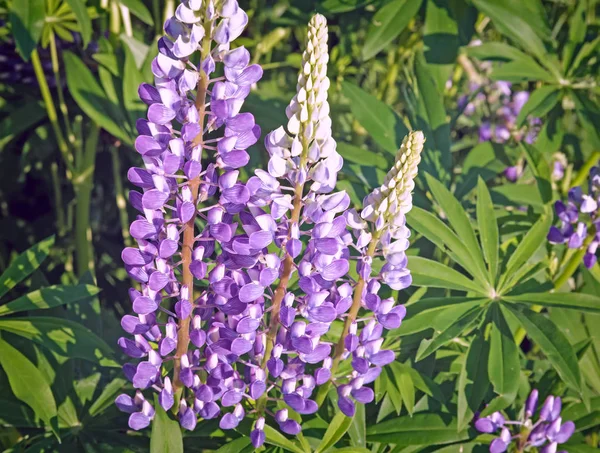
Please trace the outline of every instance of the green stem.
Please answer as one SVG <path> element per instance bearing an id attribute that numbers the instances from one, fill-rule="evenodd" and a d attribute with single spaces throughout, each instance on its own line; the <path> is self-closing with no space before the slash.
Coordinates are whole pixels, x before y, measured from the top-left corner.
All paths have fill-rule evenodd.
<path id="1" fill-rule="evenodd" d="M 112 0 L 110 4 L 110 18 L 109 29 L 111 36 L 113 42 L 120 33 L 121 26 L 120 17 L 120 13 L 118 3 L 116 0 Z"/>
<path id="2" fill-rule="evenodd" d="M 118 154 L 118 148 L 112 145 L 110 149 L 112 160 L 113 181 L 115 193 L 116 204 L 119 211 L 119 216 L 121 228 L 121 232 L 125 246 L 131 246 L 131 238 L 129 232 L 129 219 L 126 207 L 126 202 L 123 187 L 120 162 Z"/>
<path id="3" fill-rule="evenodd" d="M 58 96 L 59 106 L 62 115 L 69 144 L 74 148 L 75 139 L 75 135 L 74 135 L 70 125 L 68 110 L 63 93 L 58 54 L 55 37 L 54 33 L 50 33 L 50 49 L 52 65 L 56 86 Z"/>
<path id="4" fill-rule="evenodd" d="M 56 218 L 57 231 L 59 236 L 63 236 L 65 233 L 65 217 L 63 209 L 63 205 L 62 190 L 58 173 L 58 166 L 56 162 L 52 162 L 50 167 L 54 194 L 54 202 L 55 206 Z"/>
<path id="5" fill-rule="evenodd" d="M 90 214 L 91 194 L 93 186 L 93 178 L 95 166 L 95 161 L 100 128 L 95 123 L 91 123 L 85 143 L 83 157 L 83 161 L 76 178 L 73 180 L 74 184 L 76 200 L 75 217 L 75 238 L 76 252 L 77 274 L 80 278 L 87 271 L 94 272 L 94 264 L 92 246 L 92 234 L 90 226 Z"/>
<path id="6" fill-rule="evenodd" d="M 600 159 L 600 151 L 594 151 L 591 155 L 580 169 L 576 176 L 571 183 L 571 187 L 581 186 L 584 182 L 589 176 L 589 173 L 592 167 L 596 165 Z"/>
<path id="7" fill-rule="evenodd" d="M 69 180 L 71 179 L 74 170 L 72 161 L 72 157 L 69 153 L 69 149 L 58 121 L 57 113 L 54 102 L 49 89 L 42 66 L 37 49 L 35 49 L 31 55 L 31 60 L 36 76 L 47 113 L 50 122 L 56 138 L 60 152 L 67 167 L 66 175 Z"/>

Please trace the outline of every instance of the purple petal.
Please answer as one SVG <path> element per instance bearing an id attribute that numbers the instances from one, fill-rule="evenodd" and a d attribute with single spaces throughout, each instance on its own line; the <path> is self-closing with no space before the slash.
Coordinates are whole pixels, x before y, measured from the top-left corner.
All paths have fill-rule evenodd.
<path id="1" fill-rule="evenodd" d="M 349 264 L 347 260 L 341 259 L 334 261 L 323 269 L 321 275 L 324 280 L 331 281 L 335 281 L 339 279 L 347 274 L 349 270 Z"/>

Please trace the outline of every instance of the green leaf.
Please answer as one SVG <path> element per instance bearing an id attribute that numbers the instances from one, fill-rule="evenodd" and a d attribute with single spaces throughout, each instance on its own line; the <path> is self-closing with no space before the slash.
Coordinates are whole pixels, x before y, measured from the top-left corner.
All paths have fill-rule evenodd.
<path id="1" fill-rule="evenodd" d="M 459 431 L 467 428 L 475 413 L 480 409 L 490 384 L 488 373 L 488 364 L 490 352 L 490 344 L 485 340 L 482 332 L 478 332 L 472 341 L 467 352 L 457 383 L 458 397 L 457 426 Z"/>
<path id="2" fill-rule="evenodd" d="M 401 33 L 418 11 L 423 0 L 394 0 L 377 11 L 369 28 L 362 51 L 362 59 L 367 60 L 373 57 L 389 44 Z"/>
<path id="3" fill-rule="evenodd" d="M 154 22 L 151 14 L 141 0 L 118 0 L 120 4 L 127 7 L 130 11 L 133 14 L 146 24 L 152 26 Z"/>
<path id="4" fill-rule="evenodd" d="M 0 338 L 0 364 L 7 376 L 12 390 L 14 394 L 17 398 L 25 403 L 50 427 L 52 427 L 52 421 L 57 415 L 57 406 L 51 388 L 38 368 L 31 362 L 22 353 Z"/>
<path id="5" fill-rule="evenodd" d="M 277 430 L 268 425 L 265 425 L 264 430 L 266 437 L 265 442 L 272 445 L 291 451 L 295 453 L 304 453 L 303 449 L 299 447 L 296 443 L 289 440 L 282 434 Z"/>
<path id="6" fill-rule="evenodd" d="M 498 255 L 499 243 L 499 232 L 493 205 L 490 194 L 483 179 L 479 178 L 478 182 L 477 201 L 476 209 L 479 232 L 481 244 L 484 256 L 488 264 L 488 268 L 490 277 L 490 282 L 494 285 L 498 269 L 499 253 Z"/>
<path id="7" fill-rule="evenodd" d="M 96 294 L 100 291 L 97 287 L 89 285 L 76 285 L 72 286 L 56 285 L 31 292 L 4 305 L 0 306 L 0 316 L 2 316 L 28 310 L 45 309 L 76 302 Z"/>
<path id="8" fill-rule="evenodd" d="M 400 375 L 405 374 L 409 375 L 413 386 L 424 393 L 440 402 L 445 403 L 446 398 L 439 385 L 430 378 L 422 374 L 412 366 L 395 361 L 388 365 Z M 413 400 L 414 398 L 414 388 L 413 390 Z"/>
<path id="9" fill-rule="evenodd" d="M 415 387 L 411 375 L 405 372 L 399 376 L 398 385 L 403 402 L 406 408 L 409 415 L 412 416 L 414 411 L 415 399 Z"/>
<path id="10" fill-rule="evenodd" d="M 38 100 L 34 100 L 30 101 L 22 100 L 19 105 L 14 106 L 14 108 L 8 109 L 7 114 L 0 122 L 0 147 L 2 147 L 24 132 L 34 128 L 35 125 L 47 116 L 46 111 L 42 103 Z"/>
<path id="11" fill-rule="evenodd" d="M 342 82 L 342 92 L 350 101 L 350 108 L 353 115 L 359 123 L 363 126 L 376 142 L 384 149 L 395 155 L 408 131 L 401 118 L 387 105 L 361 88 L 349 82 Z"/>
<path id="12" fill-rule="evenodd" d="M 407 215 L 407 221 L 410 227 L 422 235 L 451 257 L 454 261 L 466 270 L 473 275 L 478 275 L 478 270 L 471 254 L 466 247 L 464 243 L 443 221 L 433 214 L 414 205 L 411 210 Z M 482 284 L 486 281 L 479 281 Z"/>
<path id="13" fill-rule="evenodd" d="M 485 290 L 459 272 L 441 263 L 425 258 L 414 256 L 409 256 L 408 263 L 413 279 L 412 284 L 416 286 L 423 286 L 443 288 L 470 292 L 472 291 L 486 296 Z"/>
<path id="14" fill-rule="evenodd" d="M 423 340 L 420 345 L 416 355 L 416 360 L 419 361 L 425 358 L 464 332 L 468 332 L 478 321 L 484 310 L 479 307 L 474 307 L 462 316 L 443 331 L 430 340 Z"/>
<path id="15" fill-rule="evenodd" d="M 570 309 L 586 312 L 595 313 L 600 313 L 600 297 L 594 295 L 578 293 L 569 293 L 556 292 L 552 293 L 534 293 L 511 296 L 509 295 L 503 298 L 510 302 L 517 303 L 522 303 L 530 305 L 538 305 L 551 308 L 554 307 Z"/>
<path id="16" fill-rule="evenodd" d="M 90 71 L 82 61 L 74 54 L 70 52 L 65 52 L 63 56 L 65 64 L 68 89 L 78 105 L 91 119 L 108 132 L 128 144 L 133 144 L 132 136 L 128 133 L 129 127 L 118 105 L 113 104 L 108 98 Z"/>
<path id="17" fill-rule="evenodd" d="M 498 42 L 489 42 L 476 46 L 471 46 L 466 49 L 467 55 L 471 56 L 478 59 L 503 62 L 502 65 L 494 67 L 492 73 L 492 77 L 496 80 L 504 80 L 516 82 L 528 80 L 540 80 L 551 83 L 556 83 L 556 77 L 551 74 L 537 63 L 535 59 L 516 48 L 504 43 Z"/>
<path id="18" fill-rule="evenodd" d="M 530 206 L 537 210 L 543 209 L 545 204 L 542 199 L 539 192 L 538 187 L 527 184 L 508 183 L 508 184 L 493 187 L 491 191 L 492 199 L 494 203 L 506 206 Z"/>
<path id="19" fill-rule="evenodd" d="M 348 429 L 348 434 L 351 440 L 351 445 L 355 447 L 366 447 L 366 413 L 364 404 L 357 404 L 354 417 L 352 418 L 352 422 Z"/>
<path id="20" fill-rule="evenodd" d="M 536 184 L 542 200 L 546 204 L 551 202 L 553 198 L 552 179 L 550 166 L 546 157 L 549 150 L 544 149 L 544 152 L 540 151 L 542 148 L 526 143 L 520 142 L 519 146 L 524 152 L 527 161 L 536 179 Z"/>
<path id="21" fill-rule="evenodd" d="M 434 197 L 446 216 L 451 226 L 470 252 L 474 260 L 478 272 L 476 275 L 485 281 L 485 266 L 481 252 L 480 246 L 478 242 L 470 219 L 466 212 L 460 203 L 444 185 L 429 175 L 427 173 L 426 177 L 428 185 Z"/>
<path id="22" fill-rule="evenodd" d="M 152 429 L 150 443 L 150 453 L 184 453 L 181 429 L 178 422 L 169 416 L 158 402 L 158 398 L 155 394 L 154 403 L 156 413 L 152 423 Z"/>
<path id="23" fill-rule="evenodd" d="M 361 7 L 375 2 L 375 0 L 324 0 L 321 2 L 317 3 L 317 9 L 326 13 L 339 13 L 348 12 L 357 9 Z"/>
<path id="24" fill-rule="evenodd" d="M 127 381 L 122 378 L 115 378 L 103 387 L 101 394 L 94 400 L 88 411 L 90 416 L 93 417 L 100 414 L 105 410 L 113 405 L 116 397 L 117 393 L 121 392 Z"/>
<path id="25" fill-rule="evenodd" d="M 387 172 L 389 170 L 390 166 L 387 159 L 382 155 L 374 150 L 367 150 L 345 142 L 337 142 L 337 151 L 341 154 L 345 161 L 348 161 L 360 165 L 370 167 L 374 166 Z"/>
<path id="26" fill-rule="evenodd" d="M 52 246 L 54 245 L 54 236 L 50 236 L 36 244 L 18 256 L 0 276 L 0 299 L 10 290 L 26 278 L 41 265 L 48 255 Z M 2 309 L 0 306 L 0 314 Z"/>
<path id="27" fill-rule="evenodd" d="M 143 117 L 146 109 L 145 104 L 139 99 L 138 92 L 138 88 L 144 80 L 137 66 L 132 52 L 127 48 L 125 48 L 125 60 L 123 70 L 123 83 L 122 87 L 123 97 L 123 103 L 125 110 L 129 116 L 129 120 L 131 124 L 135 124 L 137 119 Z"/>
<path id="28" fill-rule="evenodd" d="M 251 442 L 249 437 L 241 437 L 225 444 L 214 452 L 217 453 L 240 453 L 245 447 L 249 446 Z"/>
<path id="29" fill-rule="evenodd" d="M 566 384 L 581 392 L 581 376 L 577 357 L 572 347 L 567 339 L 558 327 L 553 322 L 543 315 L 534 312 L 526 308 L 519 307 L 509 304 L 502 304 L 503 312 L 508 313 L 521 325 L 531 339 L 539 346 L 542 351 L 548 358 Z"/>
<path id="30" fill-rule="evenodd" d="M 504 409 L 509 406 L 516 398 L 519 386 L 520 367 L 519 356 L 519 351 L 507 322 L 497 304 L 492 305 L 492 317 L 493 323 L 491 328 L 490 349 L 489 361 L 487 362 L 489 378 L 498 397 L 493 400 L 485 409 L 482 416 L 486 416 L 494 412 Z"/>
<path id="31" fill-rule="evenodd" d="M 41 36 L 44 25 L 45 13 L 45 0 L 17 0 L 10 3 L 10 19 L 12 35 L 14 38 L 17 50 L 24 60 L 28 61 L 33 51 L 36 47 Z"/>
<path id="32" fill-rule="evenodd" d="M 457 442 L 469 438 L 467 431 L 457 431 L 457 421 L 446 414 L 432 413 L 417 413 L 412 418 L 403 416 L 370 426 L 367 430 L 368 441 L 386 444 L 389 443 L 403 445 L 431 445 Z"/>
<path id="33" fill-rule="evenodd" d="M 421 168 L 445 182 L 449 182 L 452 163 L 449 119 L 447 117 L 444 105 L 442 92 L 438 88 L 436 82 L 429 69 L 423 54 L 419 52 L 415 57 L 414 69 L 418 90 L 418 97 L 419 111 L 417 115 L 417 123 L 412 126 L 423 130 L 426 136 L 425 151 L 422 156 Z"/>
<path id="34" fill-rule="evenodd" d="M 527 13 L 523 9 L 516 6 L 520 2 L 507 2 L 509 1 L 498 2 L 494 0 L 473 0 L 473 4 L 484 14 L 491 18 L 495 26 L 500 32 L 519 44 L 522 48 L 532 52 L 540 60 L 544 59 L 547 53 L 543 42 L 529 22 L 535 15 L 531 12 Z"/>
<path id="35" fill-rule="evenodd" d="M 104 340 L 85 327 L 71 320 L 49 317 L 36 317 L 25 318 L 9 318 L 0 320 L 0 330 L 4 330 L 29 339 L 35 342 L 59 355 L 71 358 L 79 358 L 106 366 L 120 367 L 113 359 L 113 350 Z"/>
<path id="36" fill-rule="evenodd" d="M 506 166 L 510 165 L 510 161 L 506 153 L 506 146 L 497 143 L 487 142 L 483 142 L 474 146 L 464 159 L 462 166 L 462 177 L 458 185 L 454 194 L 457 199 L 462 199 L 475 188 L 480 177 L 486 181 L 494 178 L 503 171 Z"/>
<path id="37" fill-rule="evenodd" d="M 87 10 L 86 4 L 86 0 L 67 0 L 67 4 L 68 3 L 76 18 L 79 25 L 81 34 L 83 41 L 83 46 L 86 47 L 90 41 L 92 34 L 92 26 L 90 17 Z"/>
<path id="38" fill-rule="evenodd" d="M 529 99 L 519 112 L 516 121 L 517 127 L 521 127 L 529 115 L 536 117 L 545 117 L 550 110 L 555 106 L 560 99 L 561 92 L 558 86 L 547 85 L 535 90 L 531 95 Z"/>
<path id="39" fill-rule="evenodd" d="M 353 417 L 347 417 L 341 412 L 337 412 L 331 421 L 315 453 L 320 453 L 324 452 L 335 445 L 344 435 L 347 432 L 353 421 Z"/>
<path id="40" fill-rule="evenodd" d="M 509 259 L 503 276 L 499 285 L 503 289 L 505 281 L 509 277 L 520 268 L 529 260 L 542 244 L 546 243 L 546 236 L 552 222 L 552 216 L 548 213 L 544 213 L 531 228 L 519 244 Z"/>
<path id="41" fill-rule="evenodd" d="M 444 92 L 446 81 L 449 79 L 458 54 L 459 44 L 459 35 L 457 18 L 452 7 L 454 2 L 451 0 L 429 0 L 427 3 L 424 30 L 423 42 L 425 46 L 425 56 L 429 69 L 434 76 L 437 86 L 439 92 Z"/>

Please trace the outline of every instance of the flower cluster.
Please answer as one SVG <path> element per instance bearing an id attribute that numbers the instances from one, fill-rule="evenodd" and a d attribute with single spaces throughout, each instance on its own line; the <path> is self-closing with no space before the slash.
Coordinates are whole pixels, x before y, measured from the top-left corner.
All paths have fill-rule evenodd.
<path id="1" fill-rule="evenodd" d="M 139 247 L 125 249 L 122 256 L 130 276 L 142 285 L 130 291 L 134 314 L 123 317 L 122 328 L 134 337 L 118 340 L 123 352 L 141 362 L 123 367 L 137 392 L 134 398 L 123 394 L 117 398 L 117 406 L 130 414 L 130 428 L 141 429 L 149 424 L 155 412 L 142 391 L 153 389 L 163 410 L 176 409 L 182 427 L 193 431 L 199 419 L 218 418 L 221 429 L 234 429 L 248 413 L 256 416 L 250 440 L 257 449 L 265 440 L 265 417 L 270 415 L 284 433 L 296 435 L 302 427 L 284 408 L 271 413 L 267 403 L 276 399 L 299 414 L 312 414 L 318 410 L 314 389 L 335 380 L 340 396 L 339 405 L 346 415 L 354 414 L 354 400 L 367 403 L 375 396 L 367 385 L 379 375 L 381 367 L 394 360 L 394 352 L 382 350 L 382 329 L 399 327 L 406 310 L 376 296 L 381 281 L 398 290 L 411 284 L 405 256 L 409 235 L 404 216 L 411 206 L 411 196 L 423 142 L 422 133 L 411 133 L 399 151 L 397 161 L 381 188 L 367 198 L 363 218 L 349 209 L 349 195 L 334 190 L 343 162 L 332 135 L 327 96 L 327 23 L 318 13 L 310 21 L 296 93 L 286 110 L 287 124 L 268 134 L 264 142 L 270 157 L 267 172 L 259 169 L 245 183 L 239 180 L 239 168 L 249 163 L 246 149 L 257 141 L 261 133 L 251 114 L 239 112 L 252 84 L 259 80 L 263 72 L 258 65 L 249 65 L 249 53 L 242 47 L 230 49 L 230 42 L 241 33 L 248 19 L 235 0 L 185 0 L 165 25 L 166 36 L 159 41 L 159 54 L 152 64 L 156 86 L 142 84 L 139 95 L 149 106 L 147 120 L 139 120 L 136 149 L 143 157 L 145 168 L 131 168 L 128 179 L 143 192 L 131 191 L 130 202 L 141 213 L 130 229 Z M 346 328 L 335 349 L 325 337 L 334 321 L 344 321 Z M 380 277 L 371 277 L 371 263 L 376 253 L 386 258 Z M 353 370 L 348 376 L 336 377 L 337 364 L 351 356 Z M 362 307 L 373 313 L 360 319 L 365 325 L 358 331 L 357 313 Z M 351 260 L 357 260 L 358 282 L 350 277 Z M 201 64 L 196 68 L 189 58 L 199 52 Z M 222 64 L 224 77 L 209 78 Z"/>
<path id="2" fill-rule="evenodd" d="M 538 399 L 538 390 L 533 390 L 527 399 L 522 417 L 519 421 L 507 421 L 499 411 L 485 417 L 478 418 L 475 423 L 475 428 L 482 433 L 496 433 L 499 429 L 501 434 L 490 443 L 490 453 L 504 453 L 514 441 L 518 452 L 521 452 L 530 447 L 537 447 L 541 453 L 556 453 L 558 445 L 567 442 L 574 432 L 575 424 L 571 421 L 563 422 L 560 415 L 562 406 L 561 397 L 548 396 L 541 408 L 536 422 L 532 418 L 537 411 Z M 511 431 L 512 426 L 516 428 L 515 432 Z"/>
<path id="3" fill-rule="evenodd" d="M 483 120 L 479 127 L 479 141 L 493 141 L 499 143 L 506 143 L 511 137 L 518 141 L 523 140 L 527 143 L 533 143 L 537 137 L 538 130 L 541 123 L 539 118 L 532 118 L 528 120 L 528 127 L 524 130 L 516 128 L 516 119 L 523 107 L 529 99 L 530 93 L 526 91 L 519 91 L 513 92 L 511 83 L 504 81 L 499 81 L 484 87 L 471 81 L 469 88 L 472 92 L 483 89 L 486 91 L 481 91 L 470 101 L 467 95 L 461 96 L 458 101 L 458 107 L 466 117 L 472 116 L 478 111 L 482 111 Z"/>
<path id="4" fill-rule="evenodd" d="M 552 226 L 547 237 L 549 242 L 556 244 L 565 244 L 572 249 L 585 249 L 583 260 L 585 266 L 589 268 L 593 267 L 597 261 L 597 253 L 600 242 L 600 166 L 596 166 L 591 169 L 589 178 L 588 193 L 583 193 L 582 187 L 575 187 L 569 190 L 567 203 L 559 200 L 555 204 L 555 211 L 560 221 L 560 227 Z"/>

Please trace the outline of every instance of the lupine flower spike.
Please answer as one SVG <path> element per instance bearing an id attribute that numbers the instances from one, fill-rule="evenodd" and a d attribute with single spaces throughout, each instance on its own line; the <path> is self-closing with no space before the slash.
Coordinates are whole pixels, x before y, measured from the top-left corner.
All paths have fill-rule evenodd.
<path id="1" fill-rule="evenodd" d="M 265 442 L 265 416 L 270 414 L 285 434 L 296 435 L 302 426 L 284 409 L 270 411 L 269 401 L 278 400 L 299 414 L 313 414 L 319 407 L 312 395 L 317 386 L 331 383 L 335 364 L 351 355 L 354 372 L 337 381 L 341 409 L 347 414 L 354 413 L 354 401 L 370 402 L 374 392 L 367 386 L 394 357 L 393 351 L 382 351 L 382 328 L 398 328 L 405 310 L 377 297 L 380 277 L 371 277 L 370 266 L 374 254 L 381 252 L 386 260 L 380 280 L 398 290 L 411 284 L 404 253 L 409 242 L 404 217 L 411 205 L 411 191 L 424 136 L 413 132 L 401 147 L 396 164 L 381 188 L 368 199 L 363 220 L 356 212 L 348 217 L 349 197 L 345 192 L 333 192 L 343 161 L 332 138 L 327 95 L 327 24 L 321 14 L 311 18 L 296 94 L 286 110 L 287 124 L 267 135 L 265 142 L 270 158 L 267 172 L 259 169 L 246 183 L 239 181 L 239 168 L 249 163 L 246 149 L 256 142 L 261 132 L 250 113 L 239 113 L 245 97 L 262 72 L 242 46 L 230 51 L 229 43 L 241 33 L 248 19 L 235 0 L 213 1 L 187 0 L 165 24 L 167 35 L 159 41 L 159 54 L 153 65 L 156 86 L 142 85 L 139 96 L 149 105 L 148 120 L 140 120 L 136 149 L 141 153 L 146 167 L 130 169 L 130 181 L 144 192 L 131 192 L 130 201 L 141 213 L 130 229 L 139 247 L 125 249 L 123 257 L 128 273 L 142 285 L 130 292 L 135 314 L 124 316 L 122 326 L 132 337 L 118 340 L 125 354 L 142 361 L 123 369 L 137 391 L 135 400 L 121 394 L 116 404 L 131 415 L 130 428 L 141 429 L 149 424 L 155 412 L 141 392 L 147 389 L 157 392 L 161 408 L 177 413 L 182 427 L 193 431 L 199 419 L 219 418 L 220 429 L 235 429 L 247 414 L 256 415 L 250 441 L 257 449 Z M 345 332 L 332 356 L 332 344 L 323 339 L 335 320 L 346 321 Z M 361 307 L 372 311 L 359 332 L 355 316 Z M 351 259 L 356 259 L 361 279 L 355 283 L 348 275 Z M 224 78 L 209 79 L 218 64 L 223 64 Z M 200 66 L 194 66 L 187 58 L 199 50 Z M 347 226 L 352 220 L 358 244 Z M 290 286 L 290 279 L 297 273 L 297 285 Z M 352 257 L 351 247 L 362 253 Z"/>
<path id="2" fill-rule="evenodd" d="M 538 397 L 538 391 L 534 389 L 529 396 L 526 402 L 521 419 L 517 421 L 507 421 L 500 412 L 496 412 L 486 417 L 477 418 L 475 422 L 475 428 L 482 433 L 496 433 L 500 430 L 500 435 L 490 443 L 490 453 L 504 453 L 513 443 L 519 453 L 525 451 L 532 447 L 537 448 L 540 453 L 556 453 L 559 444 L 566 443 L 575 431 L 575 424 L 571 421 L 563 422 L 560 415 L 562 406 L 561 397 L 548 396 L 540 410 L 536 421 L 533 417 L 537 411 Z M 560 453 L 567 453 L 563 449 Z"/>
<path id="3" fill-rule="evenodd" d="M 583 263 L 587 268 L 591 268 L 597 263 L 597 253 L 600 243 L 600 165 L 591 168 L 589 177 L 588 192 L 584 193 L 582 187 L 575 187 L 569 190 L 567 203 L 560 200 L 555 202 L 555 211 L 561 223 L 560 227 L 552 226 L 547 237 L 549 242 L 553 244 L 567 244 L 568 248 L 584 250 Z"/>

